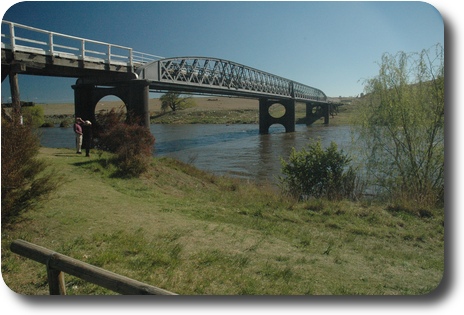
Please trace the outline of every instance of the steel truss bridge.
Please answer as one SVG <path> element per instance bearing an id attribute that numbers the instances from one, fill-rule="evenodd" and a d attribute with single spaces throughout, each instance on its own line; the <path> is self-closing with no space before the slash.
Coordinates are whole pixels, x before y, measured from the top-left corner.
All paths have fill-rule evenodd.
<path id="1" fill-rule="evenodd" d="M 158 87 L 174 88 L 178 90 L 189 92 L 199 92 L 259 98 L 260 97 L 291 98 L 300 101 L 310 101 L 325 102 L 328 98 L 321 90 L 272 74 L 230 61 L 216 58 L 198 57 L 178 57 L 158 60 L 141 66 L 136 69 L 138 78 L 148 80 Z"/>
<path id="2" fill-rule="evenodd" d="M 72 86 L 75 91 L 75 114 L 91 120 L 95 118 L 95 107 L 100 99 L 108 95 L 115 95 L 123 100 L 127 108 L 143 117 L 144 124 L 149 125 L 148 96 L 149 91 L 175 91 L 188 93 L 224 95 L 259 99 L 260 121 L 260 133 L 267 133 L 269 126 L 275 123 L 284 125 L 288 132 L 294 131 L 295 119 L 295 102 L 306 102 L 308 124 L 322 117 L 328 124 L 328 106 L 327 97 L 321 90 L 263 71 L 224 59 L 203 57 L 183 57 L 167 58 L 135 51 L 131 48 L 48 31 L 2 20 L 2 82 L 9 75 L 13 102 L 19 102 L 19 87 L 17 83 L 17 74 L 43 75 L 61 77 L 77 77 L 76 85 Z M 269 107 L 277 102 L 285 107 L 285 116 L 274 118 L 269 113 Z"/>

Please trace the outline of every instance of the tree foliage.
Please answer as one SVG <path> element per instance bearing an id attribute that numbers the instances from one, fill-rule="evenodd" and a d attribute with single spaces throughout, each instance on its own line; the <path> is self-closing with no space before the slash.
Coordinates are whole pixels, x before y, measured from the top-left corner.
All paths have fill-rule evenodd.
<path id="1" fill-rule="evenodd" d="M 22 114 L 24 118 L 24 123 L 30 125 L 35 128 L 37 127 L 41 127 L 45 122 L 44 115 L 44 111 L 42 107 L 38 106 L 28 106 L 22 108 Z"/>
<path id="2" fill-rule="evenodd" d="M 2 110 L 1 154 L 2 165 L 1 166 L 1 212 L 2 226 L 16 219 L 21 213 L 32 210 L 37 205 L 39 201 L 47 197 L 59 184 L 60 178 L 56 173 L 46 172 L 48 164 L 37 158 L 40 146 L 40 141 L 33 127 L 29 124 L 19 124 L 20 119 L 15 115 L 11 118 L 5 115 Z"/>
<path id="3" fill-rule="evenodd" d="M 191 97 L 181 97 L 181 93 L 172 91 L 170 91 L 160 97 L 162 111 L 164 112 L 169 108 L 174 112 L 178 110 L 184 109 L 188 107 L 192 107 L 194 105 Z"/>
<path id="4" fill-rule="evenodd" d="M 395 55 L 384 54 L 381 60 L 379 74 L 365 82 L 365 95 L 359 122 L 359 132 L 367 162 L 367 170 L 373 184 L 395 200 L 409 200 L 417 205 L 444 201 L 444 109 L 445 100 L 444 83 L 444 48 L 438 45 L 427 50 L 409 54 L 400 52 Z"/>
<path id="5" fill-rule="evenodd" d="M 292 149 L 288 162 L 284 160 L 281 160 L 283 176 L 279 179 L 283 185 L 284 191 L 296 197 L 301 198 L 315 197 L 318 198 L 323 197 L 332 200 L 347 198 L 355 198 L 357 190 L 357 177 L 354 170 L 349 164 L 351 160 L 343 151 L 339 151 L 336 143 L 332 142 L 329 147 L 324 150 L 320 141 L 311 144 L 299 151 Z"/>

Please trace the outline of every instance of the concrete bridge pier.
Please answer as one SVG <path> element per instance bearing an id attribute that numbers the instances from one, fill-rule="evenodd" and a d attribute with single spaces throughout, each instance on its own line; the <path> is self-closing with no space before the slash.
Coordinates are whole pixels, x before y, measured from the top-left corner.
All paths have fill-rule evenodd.
<path id="1" fill-rule="evenodd" d="M 280 100 L 276 99 L 260 98 L 259 101 L 259 134 L 269 134 L 269 127 L 274 124 L 280 124 L 284 126 L 287 133 L 295 131 L 295 101 L 291 99 L 292 100 Z M 275 117 L 271 115 L 270 111 L 270 107 L 275 104 L 281 104 L 285 109 L 285 113 L 280 117 Z"/>
<path id="2" fill-rule="evenodd" d="M 306 125 L 310 125 L 321 118 L 324 118 L 324 124 L 329 124 L 329 104 L 325 103 L 317 103 L 309 102 L 307 103 L 306 104 Z"/>
<path id="3" fill-rule="evenodd" d="M 148 105 L 149 101 L 149 82 L 145 80 L 131 80 L 114 83 L 107 85 L 92 83 L 86 83 L 82 80 L 79 79 L 72 87 L 74 89 L 75 103 L 75 116 L 95 123 L 95 110 L 98 103 L 103 97 L 111 95 L 119 97 L 125 104 L 127 112 L 140 119 L 140 124 L 148 128 L 150 125 L 150 121 Z"/>

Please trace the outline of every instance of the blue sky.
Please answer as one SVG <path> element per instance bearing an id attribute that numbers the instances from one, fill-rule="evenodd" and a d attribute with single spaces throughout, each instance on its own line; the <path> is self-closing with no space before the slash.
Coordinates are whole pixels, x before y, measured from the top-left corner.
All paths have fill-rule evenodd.
<path id="1" fill-rule="evenodd" d="M 119 1 L 90 2 L 72 1 L 59 2 L 43 1 L 12 3 L 5 7 L 3 19 L 51 31 L 130 47 L 137 51 L 166 57 L 185 56 L 199 56 L 216 57 L 233 61 L 284 77 L 322 90 L 329 96 L 356 96 L 363 92 L 363 81 L 377 74 L 379 62 L 383 53 L 416 52 L 429 48 L 438 43 L 444 44 L 444 25 L 442 17 L 435 7 L 425 2 L 350 2 L 312 1 L 282 2 L 268 1 L 248 2 L 205 2 L 189 1 L 185 2 Z M 73 91 L 70 86 L 75 83 L 75 79 L 54 78 L 19 75 L 21 99 L 40 103 L 73 102 Z M 6 79 L 2 84 L 2 102 L 9 101 L 9 83 Z"/>

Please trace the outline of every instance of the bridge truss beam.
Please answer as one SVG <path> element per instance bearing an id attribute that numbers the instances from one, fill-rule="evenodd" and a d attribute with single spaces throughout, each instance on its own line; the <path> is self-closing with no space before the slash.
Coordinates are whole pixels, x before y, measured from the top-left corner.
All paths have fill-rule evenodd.
<path id="1" fill-rule="evenodd" d="M 327 102 L 327 97 L 321 90 L 259 70 L 233 62 L 221 59 L 202 57 L 177 57 L 158 60 L 139 67 L 136 71 L 139 79 L 144 79 L 151 82 L 151 88 L 156 89 L 167 87 L 187 92 L 197 92 L 260 98 L 263 97 L 285 99 L 292 99 L 302 101 Z"/>
<path id="2" fill-rule="evenodd" d="M 293 132 L 295 128 L 295 101 L 307 103 L 307 125 L 322 117 L 328 122 L 327 107 L 328 109 L 327 97 L 321 90 L 259 70 L 233 62 L 221 59 L 204 57 L 177 57 L 157 60 L 139 67 L 136 71 L 138 78 L 150 82 L 150 89 L 159 91 L 168 90 L 172 91 L 235 96 L 259 99 L 260 134 L 266 134 L 272 124 L 280 124 L 284 126 L 287 132 Z M 277 103 L 285 106 L 285 115 L 278 118 L 272 117 L 269 112 L 269 107 Z"/>

